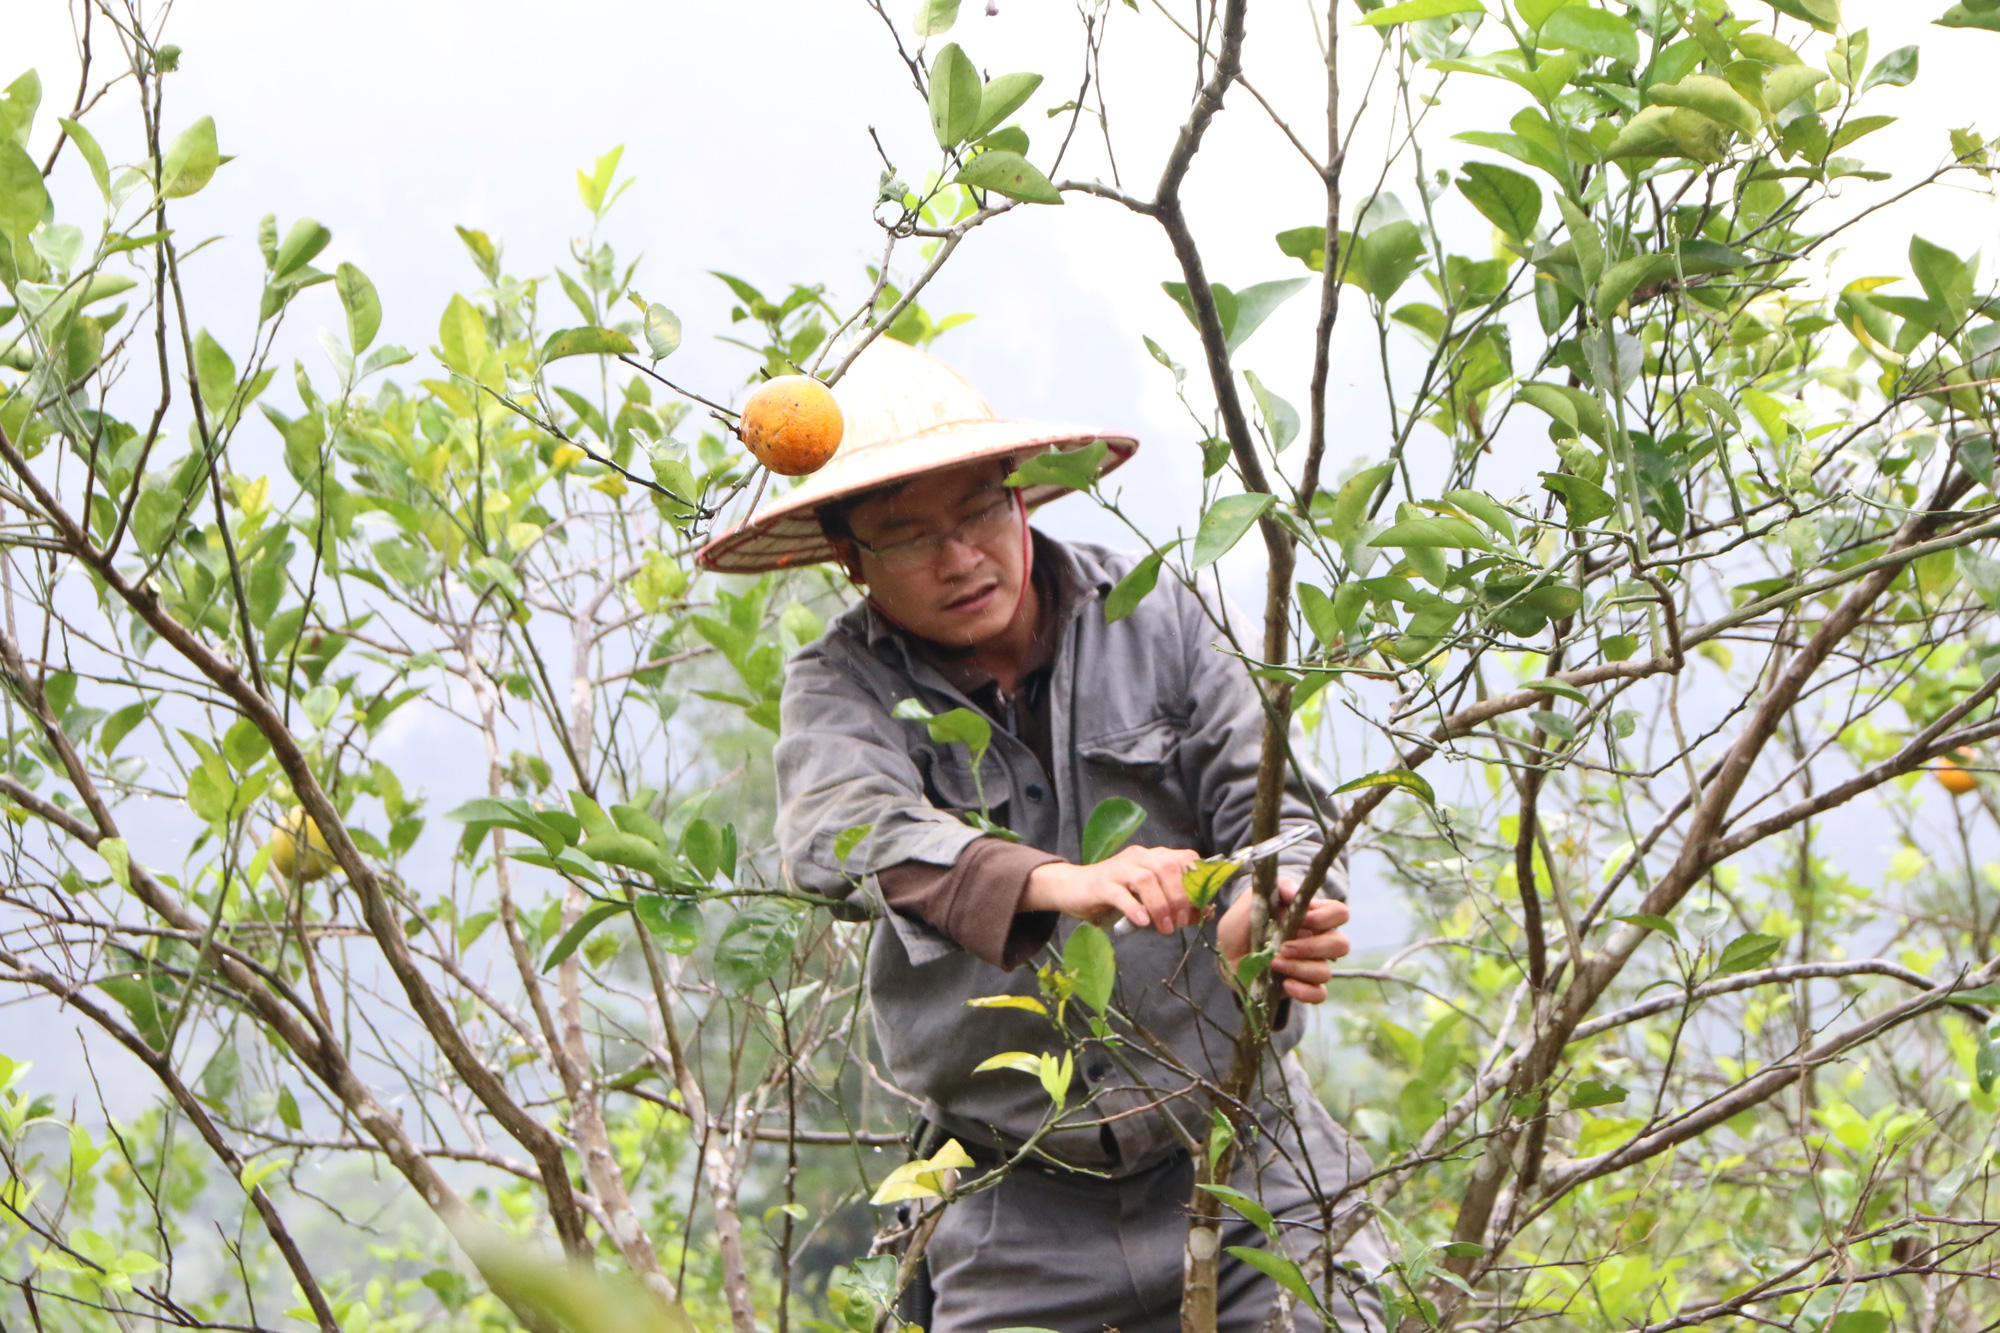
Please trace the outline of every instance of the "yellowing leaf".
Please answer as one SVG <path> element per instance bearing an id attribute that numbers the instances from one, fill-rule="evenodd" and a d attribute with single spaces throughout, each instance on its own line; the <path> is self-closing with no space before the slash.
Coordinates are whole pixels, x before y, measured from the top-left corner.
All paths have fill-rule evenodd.
<path id="1" fill-rule="evenodd" d="M 974 1068 L 973 1073 L 1007 1070 L 1039 1075 L 1041 1067 L 1040 1056 L 1026 1052 L 1015 1051 L 1002 1053 L 989 1058 Z"/>
<path id="2" fill-rule="evenodd" d="M 1046 1015 L 1047 1011 L 1042 1002 L 1034 997 L 1018 995 L 993 995 L 971 999 L 965 1002 L 965 1006 L 984 1009 L 1017 1009 Z"/>
<path id="3" fill-rule="evenodd" d="M 933 1157 L 910 1162 L 899 1167 L 883 1180 L 871 1199 L 871 1204 L 880 1205 L 907 1200 L 941 1197 L 948 1188 L 943 1176 L 946 1171 L 973 1166 L 974 1162 L 954 1138 L 947 1141 Z"/>
<path id="4" fill-rule="evenodd" d="M 1240 868 L 1240 863 L 1229 860 L 1204 860 L 1190 866 L 1182 874 L 1182 884 L 1191 904 L 1198 908 L 1204 909 L 1214 902 L 1221 889 Z"/>

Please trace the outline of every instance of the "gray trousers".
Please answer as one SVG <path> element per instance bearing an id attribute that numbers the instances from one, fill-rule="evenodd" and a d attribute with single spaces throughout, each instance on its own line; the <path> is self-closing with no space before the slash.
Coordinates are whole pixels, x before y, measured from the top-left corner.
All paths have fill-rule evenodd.
<path id="1" fill-rule="evenodd" d="M 1178 1333 L 1188 1205 L 1194 1182 L 1194 1164 L 1183 1153 L 1147 1170 L 1114 1179 L 1045 1169 L 1018 1169 L 1000 1183 L 948 1206 L 927 1250 L 935 1296 L 931 1333 L 990 1333 L 997 1329 L 1034 1328 L 1064 1333 Z M 1366 1154 L 1313 1097 L 1295 1063 L 1285 1064 L 1291 1113 L 1261 1116 L 1266 1134 L 1249 1152 L 1240 1152 L 1232 1185 L 1260 1201 L 1278 1218 L 1287 1249 L 1323 1293 L 1319 1198 L 1331 1198 L 1370 1169 Z M 1271 1279 L 1225 1252 L 1219 1274 L 1218 1327 L 1226 1333 L 1254 1333 L 1266 1327 L 1320 1333 L 1321 1323 L 1308 1307 L 1295 1308 Z M 1350 1299 L 1336 1286 L 1331 1314 L 1342 1333 L 1384 1333 L 1380 1303 L 1372 1289 Z M 1372 1223 L 1358 1232 L 1339 1255 L 1374 1276 L 1385 1263 L 1386 1247 Z M 1257 1228 L 1225 1208 L 1223 1246 L 1265 1247 L 1267 1241 Z M 1347 1198 L 1339 1207 L 1343 1215 L 1358 1202 Z"/>

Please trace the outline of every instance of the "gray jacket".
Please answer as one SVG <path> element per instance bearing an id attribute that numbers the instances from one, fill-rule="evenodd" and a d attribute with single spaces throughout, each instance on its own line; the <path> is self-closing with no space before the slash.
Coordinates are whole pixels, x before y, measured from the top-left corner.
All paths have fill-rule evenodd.
<path id="1" fill-rule="evenodd" d="M 1077 861 L 1083 826 L 1099 801 L 1119 795 L 1147 811 L 1134 843 L 1219 853 L 1249 842 L 1264 715 L 1254 685 L 1240 662 L 1211 646 L 1219 637 L 1194 598 L 1169 575 L 1129 618 L 1107 626 L 1102 601 L 1134 562 L 1100 547 L 1059 543 L 1037 533 L 1036 560 L 1053 563 L 1071 594 L 1052 669 L 1050 711 L 1057 772 L 1046 774 L 1028 746 L 997 725 L 976 788 L 966 747 L 934 744 L 923 723 L 892 718 L 896 704 L 914 696 L 933 714 L 973 705 L 910 649 L 902 633 L 863 602 L 788 663 L 776 757 L 779 845 L 789 879 L 801 890 L 845 898 L 863 889 L 862 906 L 881 916 L 868 961 L 877 1036 L 894 1083 L 927 1102 L 927 1116 L 954 1133 L 996 1146 L 1022 1142 L 1043 1122 L 1050 1101 L 1035 1077 L 1013 1071 L 971 1072 L 998 1052 L 1058 1049 L 1049 1020 L 1026 1010 L 966 1008 L 977 996 L 1039 994 L 1033 968 L 1004 972 L 973 957 L 922 921 L 885 909 L 875 872 L 911 860 L 948 867 L 979 833 L 960 817 L 984 797 L 993 817 L 1036 848 Z M 1071 1091 L 1069 1122 L 1124 1114 L 1107 1125 L 1057 1129 L 1042 1145 L 1049 1155 L 1073 1165 L 1122 1173 L 1155 1163 L 1179 1146 L 1167 1113 L 1200 1138 L 1210 1118 L 1207 1099 L 1180 1096 L 1188 1081 L 1148 1055 L 1144 1038 L 1087 1044 Z M 1220 969 L 1211 922 L 1166 937 L 1148 929 L 1118 940 L 1115 1006 L 1189 1067 L 1220 1083 L 1227 1075 L 1241 1010 Z M 1310 820 L 1309 800 L 1329 801 L 1293 783 L 1283 819 Z M 841 865 L 833 848 L 843 830 L 871 828 Z M 1300 868 L 1316 850 L 1310 840 L 1281 859 Z M 1275 1056 L 1297 1043 L 1298 1023 L 1277 1034 Z M 1345 874 L 1337 869 L 1326 891 L 1344 897 Z M 1073 924 L 1065 918 L 1054 945 L 1059 951 Z"/>

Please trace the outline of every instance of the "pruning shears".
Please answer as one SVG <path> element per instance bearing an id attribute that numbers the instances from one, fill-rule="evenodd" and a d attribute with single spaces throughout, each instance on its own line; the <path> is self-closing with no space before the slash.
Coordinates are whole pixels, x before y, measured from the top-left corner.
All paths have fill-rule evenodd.
<path id="1" fill-rule="evenodd" d="M 1301 822 L 1272 837 L 1227 854 L 1203 858 L 1183 871 L 1182 881 L 1191 901 L 1204 908 L 1211 902 L 1224 883 L 1244 867 L 1274 856 L 1307 840 L 1319 830 L 1315 824 Z M 1115 938 L 1133 933 L 1137 928 L 1130 919 L 1121 915 L 1110 931 Z"/>

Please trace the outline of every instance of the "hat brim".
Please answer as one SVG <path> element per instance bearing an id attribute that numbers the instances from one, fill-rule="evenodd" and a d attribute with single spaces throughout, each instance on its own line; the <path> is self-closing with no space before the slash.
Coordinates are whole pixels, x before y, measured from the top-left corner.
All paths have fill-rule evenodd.
<path id="1" fill-rule="evenodd" d="M 821 505 L 946 468 L 1011 455 L 1026 457 L 1052 450 L 1070 452 L 1102 440 L 1108 447 L 1097 475 L 1104 476 L 1130 458 L 1139 445 L 1134 437 L 1062 424 L 988 419 L 944 424 L 869 451 L 867 456 L 846 467 L 830 466 L 787 493 L 770 498 L 750 519 L 712 540 L 695 555 L 698 566 L 714 572 L 750 574 L 835 560 L 838 553 L 822 531 L 816 512 Z M 1031 509 L 1070 492 L 1065 487 L 1044 484 L 1022 488 L 1025 504 Z"/>

